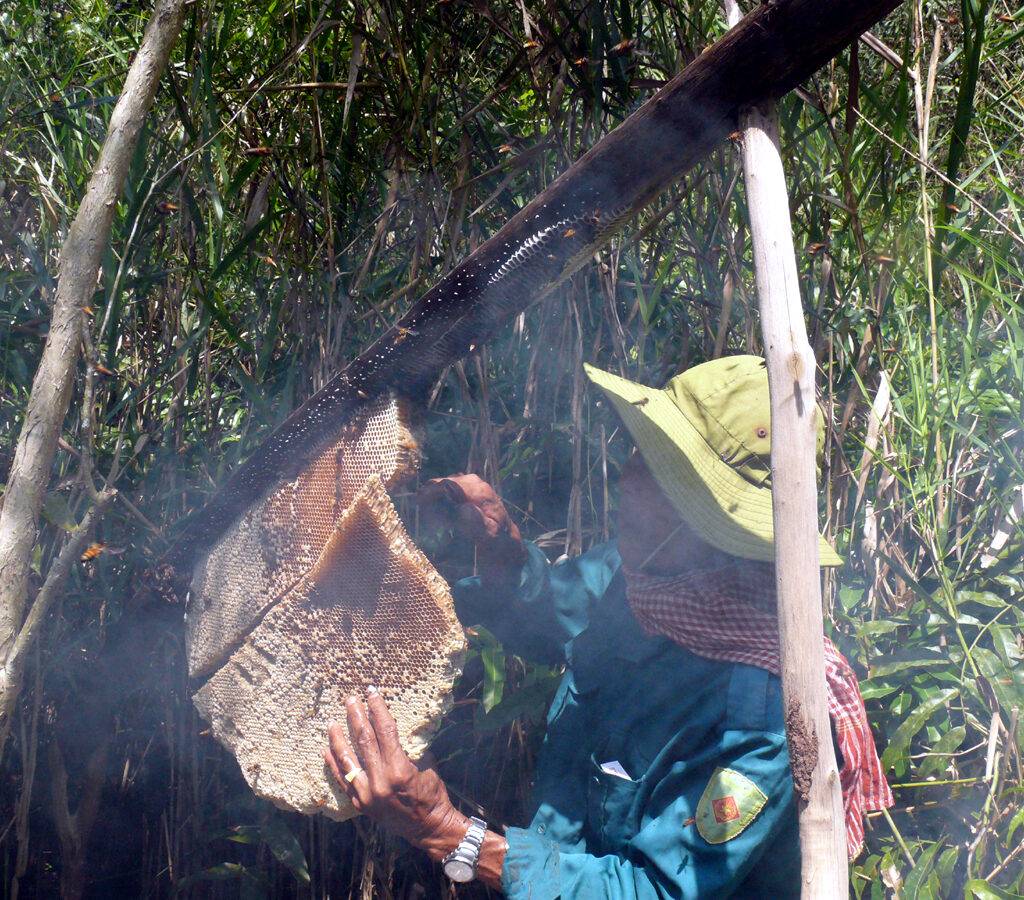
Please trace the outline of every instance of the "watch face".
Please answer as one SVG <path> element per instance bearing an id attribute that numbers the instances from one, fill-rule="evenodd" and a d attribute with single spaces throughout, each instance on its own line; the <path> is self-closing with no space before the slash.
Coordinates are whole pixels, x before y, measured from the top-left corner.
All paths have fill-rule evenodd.
<path id="1" fill-rule="evenodd" d="M 447 877 L 455 882 L 464 883 L 472 880 L 474 876 L 474 868 L 469 864 L 462 860 L 454 859 L 444 864 L 444 871 Z"/>

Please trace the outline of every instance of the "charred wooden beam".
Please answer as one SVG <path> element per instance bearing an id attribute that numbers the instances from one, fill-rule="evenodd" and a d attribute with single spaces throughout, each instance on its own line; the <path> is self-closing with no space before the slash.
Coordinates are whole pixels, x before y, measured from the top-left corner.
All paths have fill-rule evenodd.
<path id="1" fill-rule="evenodd" d="M 575 271 L 629 219 L 677 178 L 701 161 L 735 126 L 740 109 L 777 98 L 790 91 L 897 6 L 901 0 L 769 0 L 746 17 L 612 132 L 599 142 L 493 236 L 429 291 L 388 331 L 296 411 L 257 448 L 191 524 L 174 558 L 185 561 L 193 548 L 206 548 L 239 514 L 281 479 L 294 477 L 320 446 L 335 435 L 354 409 L 385 390 L 416 391 L 433 382 L 447 366 L 493 336 L 496 330 Z"/>

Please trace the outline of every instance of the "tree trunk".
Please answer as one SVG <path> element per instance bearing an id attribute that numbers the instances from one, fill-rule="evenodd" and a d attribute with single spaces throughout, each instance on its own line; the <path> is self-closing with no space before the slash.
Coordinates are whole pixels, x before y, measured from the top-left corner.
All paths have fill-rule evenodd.
<path id="1" fill-rule="evenodd" d="M 81 343 L 82 307 L 90 303 L 103 255 L 108 246 L 113 218 L 143 122 L 183 22 L 184 0 L 158 0 L 111 117 L 107 135 L 77 213 L 61 249 L 53 313 L 42 356 L 35 375 L 0 514 L 0 754 L 6 741 L 20 689 L 22 667 L 10 667 L 11 655 L 24 621 L 31 557 L 36 542 L 39 516 L 49 481 L 61 426 L 67 413 Z"/>
<path id="2" fill-rule="evenodd" d="M 848 896 L 848 870 L 843 801 L 831 734 L 827 701 L 818 543 L 818 495 L 816 481 L 816 416 L 815 359 L 807 337 L 799 288 L 785 178 L 778 146 L 778 128 L 773 106 L 764 106 L 741 113 L 744 171 L 761 320 L 771 399 L 771 460 L 776 574 L 784 709 L 788 742 L 798 804 L 802 867 L 802 897 L 829 900 Z"/>
<path id="3" fill-rule="evenodd" d="M 51 814 L 61 847 L 60 893 L 62 900 L 78 900 L 83 895 L 87 878 L 88 843 L 100 806 L 110 742 L 109 736 L 103 736 L 87 761 L 79 798 L 75 812 L 71 813 L 68 791 L 68 775 L 58 743 L 54 739 L 49 748 L 50 782 L 50 804 Z"/>

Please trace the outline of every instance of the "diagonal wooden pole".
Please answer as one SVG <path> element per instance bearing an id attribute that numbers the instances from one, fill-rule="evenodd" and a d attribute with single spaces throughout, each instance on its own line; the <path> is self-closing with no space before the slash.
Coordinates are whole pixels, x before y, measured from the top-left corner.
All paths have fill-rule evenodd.
<path id="1" fill-rule="evenodd" d="M 827 702 L 818 542 L 818 496 L 816 480 L 816 416 L 815 361 L 806 330 L 794 249 L 788 196 L 779 145 L 778 125 L 774 102 L 741 111 L 742 154 L 764 349 L 768 368 L 771 411 L 771 464 L 782 687 L 787 735 L 799 816 L 803 900 L 833 900 L 848 896 L 848 869 L 843 800 L 831 734 Z M 735 0 L 723 0 L 729 25 L 739 22 L 740 12 Z"/>

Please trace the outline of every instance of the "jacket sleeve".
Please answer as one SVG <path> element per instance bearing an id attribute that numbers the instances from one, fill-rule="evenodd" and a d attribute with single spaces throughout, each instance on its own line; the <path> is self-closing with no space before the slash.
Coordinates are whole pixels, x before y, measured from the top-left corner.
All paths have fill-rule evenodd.
<path id="1" fill-rule="evenodd" d="M 605 591 L 620 564 L 617 550 L 613 542 L 598 545 L 579 557 L 551 565 L 542 551 L 532 543 L 526 542 L 528 556 L 521 572 L 518 585 L 511 590 L 499 591 L 484 587 L 478 577 L 465 578 L 453 586 L 456 614 L 465 626 L 482 625 L 492 632 L 507 650 L 527 659 L 550 665 L 557 665 L 565 662 L 565 644 L 588 626 L 590 607 Z"/>
<path id="2" fill-rule="evenodd" d="M 728 731 L 705 754 L 673 764 L 649 794 L 639 830 L 619 855 L 600 855 L 564 850 L 534 829 L 508 829 L 506 836 L 509 845 L 502 873 L 503 888 L 509 900 L 646 900 L 656 898 L 699 898 L 726 897 L 748 888 L 744 883 L 766 851 L 788 830 L 797 842 L 792 782 L 784 735 L 761 732 Z M 794 896 L 798 896 L 799 871 L 793 872 Z M 761 862 L 767 866 L 780 864 L 771 855 Z M 594 776 L 591 788 L 600 791 L 599 776 Z"/>

